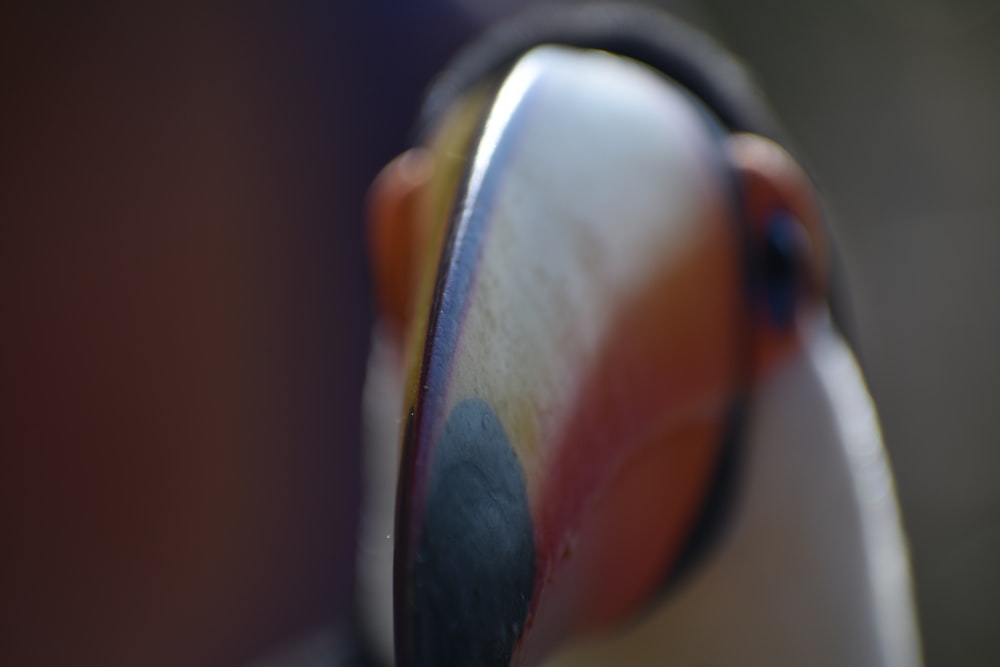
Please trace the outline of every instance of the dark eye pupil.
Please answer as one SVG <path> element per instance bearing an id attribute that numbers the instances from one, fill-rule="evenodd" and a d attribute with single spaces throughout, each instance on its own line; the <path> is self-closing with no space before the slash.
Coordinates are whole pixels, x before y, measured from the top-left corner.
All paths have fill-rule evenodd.
<path id="1" fill-rule="evenodd" d="M 797 221 L 784 211 L 773 215 L 768 223 L 764 238 L 763 270 L 765 296 L 769 312 L 775 325 L 781 328 L 786 328 L 792 325 L 795 307 L 798 239 L 798 228 Z"/>

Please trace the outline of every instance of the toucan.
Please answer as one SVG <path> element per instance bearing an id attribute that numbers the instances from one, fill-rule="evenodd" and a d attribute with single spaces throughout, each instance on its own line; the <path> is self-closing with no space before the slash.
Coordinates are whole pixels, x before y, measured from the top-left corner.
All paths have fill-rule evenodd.
<path id="1" fill-rule="evenodd" d="M 906 545 L 876 412 L 843 325 L 834 254 L 818 195 L 742 67 L 704 35 L 653 9 L 594 5 L 537 11 L 491 31 L 459 55 L 430 88 L 412 147 L 386 166 L 371 187 L 368 228 L 378 308 L 365 397 L 369 471 L 359 590 L 369 637 L 400 667 L 609 665 L 913 667 L 922 663 Z"/>

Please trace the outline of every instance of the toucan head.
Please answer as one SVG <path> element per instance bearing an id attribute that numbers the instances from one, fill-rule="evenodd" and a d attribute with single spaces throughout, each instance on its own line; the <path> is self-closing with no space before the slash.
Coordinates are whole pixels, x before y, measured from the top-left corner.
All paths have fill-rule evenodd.
<path id="1" fill-rule="evenodd" d="M 536 664 L 574 638 L 614 629 L 642 615 L 706 554 L 737 482 L 743 419 L 758 379 L 795 352 L 825 299 L 828 260 L 820 213 L 809 180 L 787 151 L 756 130 L 743 98 L 749 89 L 738 68 L 706 39 L 656 14 L 641 11 L 609 22 L 599 10 L 560 16 L 558 25 L 526 34 L 523 25 L 489 38 L 443 78 L 430 98 L 419 145 L 387 165 L 372 188 L 370 228 L 381 319 L 406 369 L 394 574 L 396 653 L 400 666 Z"/>

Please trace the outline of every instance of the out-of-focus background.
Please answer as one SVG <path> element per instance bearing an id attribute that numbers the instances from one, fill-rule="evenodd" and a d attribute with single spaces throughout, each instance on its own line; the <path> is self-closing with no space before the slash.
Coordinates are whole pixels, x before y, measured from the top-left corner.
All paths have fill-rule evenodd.
<path id="1" fill-rule="evenodd" d="M 404 147 L 422 87 L 456 47 L 524 2 L 473 0 L 366 1 L 233 6 L 223 3 L 101 3 L 23 3 L 0 20 L 0 586 L 0 665 L 240 665 L 349 618 L 359 482 L 359 398 L 372 314 L 361 227 L 365 187 L 382 164 Z M 692 0 L 670 6 L 721 39 L 754 70 L 826 199 L 847 259 L 864 362 L 881 412 L 912 546 L 928 666 L 1000 664 L 1000 352 L 1000 183 L 1000 5 L 993 0 Z"/>

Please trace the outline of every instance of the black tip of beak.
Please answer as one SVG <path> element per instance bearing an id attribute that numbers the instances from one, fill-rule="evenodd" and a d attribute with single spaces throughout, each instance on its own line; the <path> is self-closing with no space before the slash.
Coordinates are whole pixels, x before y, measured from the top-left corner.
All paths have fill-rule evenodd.
<path id="1" fill-rule="evenodd" d="M 397 644 L 397 662 L 401 665 L 436 667 L 478 665 L 509 666 L 514 646 L 523 630 L 532 596 L 536 566 L 534 536 L 523 471 L 503 428 L 490 406 L 482 400 L 467 400 L 454 407 L 432 456 L 423 518 L 412 563 L 396 563 L 410 572 L 402 591 L 397 589 L 397 620 L 410 626 L 397 629 L 397 636 L 412 641 Z"/>

